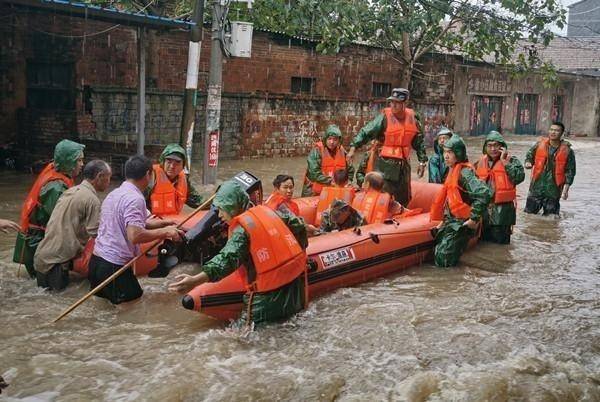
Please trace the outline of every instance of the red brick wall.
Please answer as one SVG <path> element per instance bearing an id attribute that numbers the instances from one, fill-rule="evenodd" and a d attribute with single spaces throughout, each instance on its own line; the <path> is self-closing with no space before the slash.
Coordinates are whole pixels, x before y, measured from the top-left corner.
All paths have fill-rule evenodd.
<path id="1" fill-rule="evenodd" d="M 137 55 L 136 28 L 73 17 L 43 13 L 16 11 L 7 6 L 0 6 L 0 16 L 11 23 L 0 25 L 0 34 L 14 39 L 0 42 L 0 55 L 11 55 L 0 61 L 0 85 L 12 91 L 10 95 L 1 97 L 0 140 L 8 140 L 17 136 L 18 116 L 27 116 L 31 120 L 24 127 L 35 127 L 35 132 L 22 129 L 18 135 L 29 136 L 31 141 L 51 142 L 77 134 L 82 140 L 101 141 L 131 145 L 135 140 L 136 119 Z M 334 57 L 317 53 L 314 44 L 276 34 L 254 31 L 251 58 L 227 58 L 223 64 L 223 94 L 221 155 L 229 157 L 302 154 L 307 152 L 315 136 L 329 124 L 337 123 L 348 138 L 373 116 L 383 99 L 374 99 L 371 94 L 373 82 L 389 82 L 392 88 L 400 85 L 400 67 L 381 49 L 353 45 Z M 158 145 L 178 140 L 187 63 L 188 32 L 149 30 L 147 36 L 147 109 L 146 124 L 147 144 Z M 72 131 L 57 132 L 57 122 L 48 123 L 47 113 L 38 113 L 34 110 L 16 113 L 26 107 L 27 79 L 24 68 L 29 60 L 43 60 L 74 63 L 75 119 L 64 122 L 63 127 L 72 127 Z M 195 140 L 199 146 L 204 129 L 203 94 L 207 86 L 210 47 L 209 32 L 205 30 L 201 53 L 198 108 Z M 429 82 L 424 90 L 414 92 L 433 102 L 452 102 L 451 85 L 435 85 Z M 291 80 L 293 76 L 316 78 L 314 94 L 291 94 Z M 440 63 L 432 62 L 428 69 L 439 69 Z M 55 118 L 60 119 L 66 114 L 57 112 Z M 439 120 L 439 111 L 433 117 Z"/>

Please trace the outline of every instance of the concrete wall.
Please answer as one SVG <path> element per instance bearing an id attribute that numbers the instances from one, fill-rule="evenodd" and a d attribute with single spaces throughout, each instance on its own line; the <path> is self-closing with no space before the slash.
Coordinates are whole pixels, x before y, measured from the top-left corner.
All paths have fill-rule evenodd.
<path id="1" fill-rule="evenodd" d="M 593 136 L 600 136 L 600 77 L 594 80 L 584 79 L 573 82 L 573 103 L 570 126 L 568 128 L 573 134 Z"/>

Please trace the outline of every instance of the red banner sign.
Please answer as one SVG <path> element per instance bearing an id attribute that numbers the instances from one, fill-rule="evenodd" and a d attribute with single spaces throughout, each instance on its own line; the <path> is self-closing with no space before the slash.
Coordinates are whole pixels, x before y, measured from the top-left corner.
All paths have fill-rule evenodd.
<path id="1" fill-rule="evenodd" d="M 214 131 L 209 134 L 208 160 L 208 167 L 217 167 L 218 162 L 219 144 L 219 131 Z"/>

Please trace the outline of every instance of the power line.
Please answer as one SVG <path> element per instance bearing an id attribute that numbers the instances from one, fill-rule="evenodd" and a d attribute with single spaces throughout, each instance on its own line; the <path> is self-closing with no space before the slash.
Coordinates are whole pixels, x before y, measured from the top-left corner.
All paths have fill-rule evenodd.
<path id="1" fill-rule="evenodd" d="M 584 14 L 595 11 L 596 10 L 600 9 L 600 6 L 593 8 L 589 10 L 576 13 L 573 13 L 569 12 L 569 17 L 571 16 Z"/>

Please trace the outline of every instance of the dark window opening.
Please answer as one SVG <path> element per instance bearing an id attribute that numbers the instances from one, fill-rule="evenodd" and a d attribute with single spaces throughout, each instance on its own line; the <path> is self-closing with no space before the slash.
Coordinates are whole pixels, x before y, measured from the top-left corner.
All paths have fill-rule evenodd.
<path id="1" fill-rule="evenodd" d="M 563 115 L 563 96 L 561 95 L 554 95 L 552 100 L 551 119 L 553 121 L 562 121 Z"/>
<path id="2" fill-rule="evenodd" d="M 291 93 L 301 93 L 312 94 L 315 92 L 316 80 L 315 78 L 307 77 L 292 77 L 291 82 Z"/>
<path id="3" fill-rule="evenodd" d="M 391 91 L 391 84 L 389 83 L 383 83 L 373 82 L 372 85 L 372 96 L 375 97 L 387 97 L 390 95 Z"/>
<path id="4" fill-rule="evenodd" d="M 28 62 L 27 67 L 27 108 L 33 108 L 51 110 L 75 110 L 75 93 L 73 83 L 73 77 L 74 67 L 73 63 L 48 63 Z"/>

